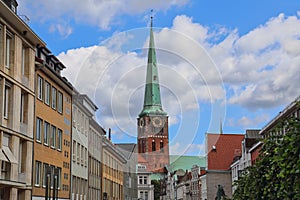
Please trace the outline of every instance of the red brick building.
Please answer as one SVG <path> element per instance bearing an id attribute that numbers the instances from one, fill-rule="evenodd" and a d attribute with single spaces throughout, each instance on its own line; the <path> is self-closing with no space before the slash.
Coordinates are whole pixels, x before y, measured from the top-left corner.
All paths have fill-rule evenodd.
<path id="1" fill-rule="evenodd" d="M 230 166 L 233 162 L 234 158 L 241 155 L 242 148 L 241 143 L 244 137 L 244 134 L 216 134 L 206 133 L 206 142 L 207 164 L 206 173 L 200 177 L 201 183 L 201 195 L 202 199 L 214 199 L 216 196 L 218 185 L 222 186 L 227 196 L 231 197 L 232 193 L 231 172 Z"/>

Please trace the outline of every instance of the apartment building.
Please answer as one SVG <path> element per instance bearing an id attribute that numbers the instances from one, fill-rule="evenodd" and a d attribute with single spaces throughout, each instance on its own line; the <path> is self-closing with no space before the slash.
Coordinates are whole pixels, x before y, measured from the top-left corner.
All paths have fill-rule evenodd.
<path id="1" fill-rule="evenodd" d="M 116 144 L 116 145 L 125 157 L 126 159 L 126 163 L 124 167 L 124 171 L 123 175 L 124 179 L 123 181 L 124 199 L 127 200 L 137 200 L 138 198 L 137 173 L 136 169 L 138 162 L 137 149 L 137 145 L 133 143 L 124 143 L 122 144 Z"/>
<path id="2" fill-rule="evenodd" d="M 72 117 L 73 115 L 72 122 L 72 159 L 71 170 L 72 176 L 71 180 L 72 188 L 71 195 L 72 193 L 72 200 L 86 200 L 88 195 L 88 147 L 89 125 L 89 121 L 94 115 L 94 113 L 97 108 L 95 104 L 89 99 L 87 95 L 83 95 L 74 90 L 72 101 Z"/>
<path id="3" fill-rule="evenodd" d="M 252 129 L 248 129 L 247 131 L 246 129 L 246 133 L 243 140 L 242 141 L 241 145 L 242 149 L 241 150 L 241 154 L 236 155 L 230 167 L 231 167 L 232 187 L 232 192 L 233 194 L 236 188 L 236 187 L 234 184 L 234 182 L 238 180 L 242 171 L 248 167 L 252 165 L 251 158 L 251 153 L 248 151 L 260 140 L 261 136 L 259 134 L 259 130 Z"/>
<path id="4" fill-rule="evenodd" d="M 33 184 L 32 199 L 43 199 L 54 196 L 59 199 L 70 199 L 71 162 L 71 138 L 72 96 L 72 86 L 60 73 L 65 67 L 46 47 L 37 47 L 36 55 L 35 76 L 36 87 L 35 88 L 36 95 L 35 102 L 35 117 L 34 140 L 34 144 L 33 161 L 34 165 L 33 170 Z"/>
<path id="5" fill-rule="evenodd" d="M 299 104 L 300 100 L 300 96 L 297 97 L 288 105 L 281 111 L 270 121 L 263 127 L 259 133 L 262 137 L 266 139 L 272 136 L 279 135 L 284 135 L 286 132 L 286 127 L 276 128 L 274 128 L 284 121 L 291 117 L 292 117 L 300 119 L 300 108 Z M 260 153 L 260 149 L 261 149 L 263 143 L 259 142 L 252 146 L 253 147 L 248 150 L 251 154 L 251 160 L 252 164 L 254 164 Z"/>
<path id="6" fill-rule="evenodd" d="M 230 199 L 232 195 L 232 188 L 231 169 L 230 167 L 235 157 L 240 156 L 242 151 L 242 141 L 244 138 L 244 134 L 222 134 L 222 132 L 219 134 L 206 133 L 206 144 L 207 164 L 205 173 L 200 176 L 201 188 L 201 199 L 215 199 L 219 187 L 223 187 L 226 197 L 227 195 Z"/>
<path id="7" fill-rule="evenodd" d="M 0 100 L 0 160 L 1 164 L 0 179 L 0 199 L 18 200 L 17 199 L 27 200 L 31 199 L 31 191 L 32 185 L 31 181 L 32 173 L 33 128 L 34 120 L 34 100 L 35 96 L 34 87 L 34 73 L 35 49 L 36 45 L 45 46 L 44 42 L 30 29 L 28 25 L 21 20 L 17 14 L 17 2 L 12 0 L 0 1 Z"/>
<path id="8" fill-rule="evenodd" d="M 103 182 L 102 177 L 103 179 L 102 172 L 102 157 L 103 139 L 102 139 L 105 134 L 105 130 L 95 121 L 94 117 L 90 119 L 89 124 L 89 134 L 88 139 L 89 143 L 88 154 L 88 167 L 89 165 L 88 172 L 88 199 L 102 199 L 103 194 L 102 193 L 102 184 Z M 97 108 L 95 106 L 94 110 L 95 112 Z"/>
<path id="9" fill-rule="evenodd" d="M 109 134 L 109 138 L 103 137 L 103 188 L 102 186 L 103 194 L 103 200 L 108 199 L 123 200 L 124 198 L 123 186 L 124 184 L 124 167 L 126 163 L 126 159 L 121 152 L 115 146 L 111 141 L 110 138 L 110 132 Z"/>
<path id="10" fill-rule="evenodd" d="M 137 166 L 138 184 L 138 199 L 149 200 L 155 199 L 154 198 L 154 185 L 151 184 L 151 175 L 154 173 L 147 170 L 147 165 L 138 164 Z"/>

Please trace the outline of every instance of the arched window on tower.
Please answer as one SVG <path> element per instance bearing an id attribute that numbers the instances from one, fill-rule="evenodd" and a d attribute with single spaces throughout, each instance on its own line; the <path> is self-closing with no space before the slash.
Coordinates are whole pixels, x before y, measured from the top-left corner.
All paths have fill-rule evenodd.
<path id="1" fill-rule="evenodd" d="M 163 140 L 160 140 L 160 151 L 163 152 Z"/>
<path id="2" fill-rule="evenodd" d="M 142 153 L 145 153 L 145 142 L 143 138 L 142 143 Z"/>
<path id="3" fill-rule="evenodd" d="M 155 147 L 156 143 L 155 145 L 155 140 L 152 140 L 152 151 L 156 151 L 156 145 Z"/>

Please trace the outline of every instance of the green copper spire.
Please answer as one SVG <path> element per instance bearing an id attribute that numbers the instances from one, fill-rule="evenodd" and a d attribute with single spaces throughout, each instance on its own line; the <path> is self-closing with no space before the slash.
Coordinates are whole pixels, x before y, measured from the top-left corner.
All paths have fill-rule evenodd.
<path id="1" fill-rule="evenodd" d="M 167 113 L 163 111 L 161 103 L 160 90 L 158 75 L 158 72 L 156 58 L 156 54 L 154 44 L 154 38 L 153 34 L 152 23 L 153 17 L 151 17 L 150 37 L 148 55 L 147 73 L 146 78 L 145 94 L 144 99 L 144 104 L 142 112 L 139 115 L 140 117 L 146 115 L 167 115 Z"/>

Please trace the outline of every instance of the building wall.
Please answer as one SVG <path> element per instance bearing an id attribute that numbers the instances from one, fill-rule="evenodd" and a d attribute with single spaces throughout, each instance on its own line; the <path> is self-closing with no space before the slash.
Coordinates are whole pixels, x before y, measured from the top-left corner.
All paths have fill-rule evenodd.
<path id="1" fill-rule="evenodd" d="M 169 165 L 169 147 L 168 124 L 168 117 L 143 116 L 137 120 L 138 124 L 138 143 L 139 163 L 142 163 L 146 165 L 148 170 L 154 172 L 163 172 L 164 166 Z M 161 119 L 160 123 L 156 124 L 156 118 Z"/>
<path id="2" fill-rule="evenodd" d="M 154 198 L 154 185 L 151 185 L 151 181 L 150 174 L 151 176 L 152 172 L 147 171 L 147 167 L 144 165 L 140 165 L 140 163 L 137 167 L 138 183 L 138 198 L 140 199 L 149 200 L 153 200 Z"/>
<path id="3" fill-rule="evenodd" d="M 88 172 L 88 199 L 102 199 L 102 182 L 103 184 L 102 175 L 102 152 L 103 144 L 102 137 L 105 133 L 103 129 L 93 120 L 90 120 L 90 127 L 88 139 L 89 143 L 89 147 L 88 151 L 89 155 L 88 160 L 88 167 L 89 165 Z"/>
<path id="4" fill-rule="evenodd" d="M 72 171 L 71 169 L 72 177 L 71 181 L 72 189 L 72 199 L 83 199 L 81 200 L 87 199 L 88 191 L 88 142 L 89 122 L 89 118 L 88 114 L 91 115 L 78 98 L 78 95 L 74 95 L 73 98 L 73 106 L 72 104 L 73 109 L 72 116 L 73 116 L 72 123 Z"/>
<path id="5" fill-rule="evenodd" d="M 31 194 L 32 160 L 33 140 L 34 106 L 34 67 L 35 47 L 36 41 L 30 40 L 20 34 L 20 29 L 29 30 L 27 25 L 12 24 L 11 19 L 20 22 L 17 16 L 6 7 L 2 1 L 0 1 L 0 142 L 1 171 L 0 174 L 0 199 L 31 199 Z"/>
<path id="6" fill-rule="evenodd" d="M 110 199 L 123 200 L 124 198 L 123 188 L 124 174 L 124 166 L 126 162 L 126 159 L 120 154 L 122 153 L 117 151 L 117 150 L 111 142 L 105 137 L 103 137 L 104 142 L 103 140 L 104 145 L 103 152 L 103 193 L 106 193 L 109 200 Z"/>
<path id="7" fill-rule="evenodd" d="M 213 199 L 215 199 L 217 193 L 218 185 L 219 185 L 223 186 L 225 193 L 225 195 L 231 198 L 232 194 L 232 188 L 231 175 L 230 171 L 210 171 L 212 172 L 207 172 L 206 177 L 206 188 L 204 191 L 206 190 L 208 200 Z M 205 199 L 206 194 L 202 194 L 202 199 Z M 203 189 L 203 184 L 202 187 Z"/>
<path id="8" fill-rule="evenodd" d="M 71 108 L 71 92 L 65 90 L 66 83 L 59 81 L 59 74 L 54 74 L 58 79 L 53 81 L 53 72 L 46 66 L 42 66 L 36 73 L 36 103 L 35 118 L 34 141 L 34 168 L 33 184 L 34 182 L 33 193 L 33 197 L 42 197 L 46 195 L 45 189 L 46 165 L 52 166 L 62 172 L 59 175 L 59 186 L 58 197 L 61 199 L 69 199 L 71 187 L 70 186 L 71 172 L 70 174 L 71 165 L 70 161 L 71 157 Z M 53 107 L 52 96 L 53 98 L 52 88 L 56 88 L 56 93 L 57 95 L 60 91 L 63 96 L 62 103 L 63 103 L 62 112 L 59 112 L 57 105 L 55 110 Z M 50 83 L 51 93 L 49 106 L 46 100 L 46 81 Z M 56 127 L 55 134 L 55 138 L 56 140 L 55 145 L 51 145 L 52 141 L 51 137 L 52 133 L 52 127 Z M 46 142 L 45 128 L 48 126 L 47 123 L 51 126 L 48 135 L 48 141 Z M 39 85 L 42 81 L 42 96 L 39 97 Z M 38 132 L 39 122 L 41 122 L 41 128 L 42 126 L 40 136 Z M 51 191 L 51 197 L 52 195 L 52 189 Z"/>

